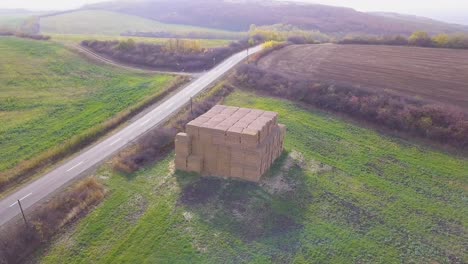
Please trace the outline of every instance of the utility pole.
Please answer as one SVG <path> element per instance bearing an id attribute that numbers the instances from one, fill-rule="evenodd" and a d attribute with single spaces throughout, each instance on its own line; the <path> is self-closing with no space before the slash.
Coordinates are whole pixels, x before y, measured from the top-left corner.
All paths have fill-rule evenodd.
<path id="1" fill-rule="evenodd" d="M 20 200 L 17 200 L 20 210 L 22 214 L 23 218 L 24 221 L 26 226 L 28 226 L 28 224 L 23 210 Z"/>
<path id="2" fill-rule="evenodd" d="M 190 107 L 191 113 L 193 116 L 193 101 L 191 96 L 190 98 Z"/>

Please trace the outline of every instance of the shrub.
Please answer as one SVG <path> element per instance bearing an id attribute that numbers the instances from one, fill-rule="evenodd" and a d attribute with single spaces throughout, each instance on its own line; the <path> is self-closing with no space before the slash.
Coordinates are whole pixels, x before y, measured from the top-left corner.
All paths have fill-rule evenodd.
<path id="1" fill-rule="evenodd" d="M 128 174 L 133 173 L 149 163 L 157 160 L 160 158 L 172 148 L 174 143 L 174 138 L 176 134 L 176 129 L 171 129 L 159 128 L 150 131 L 150 132 L 143 136 L 138 140 L 136 148 L 120 153 L 118 157 L 114 159 L 113 166 L 115 170 Z"/>
<path id="2" fill-rule="evenodd" d="M 382 37 L 368 36 L 353 36 L 347 37 L 337 43 L 341 44 L 350 44 L 371 45 L 392 45 L 401 46 L 408 45 L 408 41 L 405 37 L 401 36 L 397 35 L 399 36 L 386 36 Z"/>
<path id="3" fill-rule="evenodd" d="M 410 45 L 425 47 L 428 47 L 433 46 L 433 43 L 431 38 L 427 32 L 419 31 L 417 31 L 410 36 L 408 40 Z"/>
<path id="4" fill-rule="evenodd" d="M 15 33 L 15 36 L 21 38 L 27 38 L 37 40 L 43 40 L 45 41 L 50 39 L 50 36 L 43 35 L 37 34 L 31 34 L 23 33 L 19 32 L 21 33 Z"/>
<path id="5" fill-rule="evenodd" d="M 293 44 L 308 44 L 309 42 L 309 41 L 306 37 L 302 36 L 292 36 L 288 38 L 287 41 Z"/>
<path id="6" fill-rule="evenodd" d="M 297 41 L 301 43 L 296 43 L 294 44 L 316 43 L 320 43 L 329 42 L 331 39 L 331 37 L 319 31 L 305 30 L 299 28 L 288 24 L 276 24 L 272 25 L 262 26 L 251 25 L 249 31 L 250 38 L 255 39 L 255 38 L 260 39 L 264 41 L 277 41 L 281 42 L 285 41 L 289 41 L 293 43 Z"/>
<path id="7" fill-rule="evenodd" d="M 13 36 L 14 34 L 14 32 L 7 30 L 0 29 L 0 36 Z"/>
<path id="8" fill-rule="evenodd" d="M 15 36 L 21 38 L 27 38 L 37 40 L 49 40 L 50 38 L 50 36 L 43 35 L 37 34 L 30 34 L 21 32 L 17 32 L 6 30 L 1 30 L 0 28 L 0 36 Z"/>

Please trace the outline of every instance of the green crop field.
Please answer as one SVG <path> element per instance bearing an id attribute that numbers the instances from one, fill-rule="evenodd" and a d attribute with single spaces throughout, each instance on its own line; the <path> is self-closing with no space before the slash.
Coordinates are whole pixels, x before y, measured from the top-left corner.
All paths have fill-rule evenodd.
<path id="1" fill-rule="evenodd" d="M 265 177 L 260 185 L 234 181 L 200 178 L 196 175 L 173 171 L 173 153 L 157 164 L 132 175 L 115 174 L 106 164 L 95 175 L 109 187 L 109 196 L 99 207 L 45 250 L 40 262 L 47 263 L 368 263 L 460 263 L 468 261 L 465 254 L 468 206 L 466 198 L 468 182 L 468 159 L 424 147 L 404 140 L 385 136 L 318 110 L 311 110 L 290 102 L 277 99 L 257 97 L 253 94 L 237 91 L 227 98 L 225 104 L 276 111 L 280 113 L 280 122 L 287 125 L 286 152 Z"/>
<path id="2" fill-rule="evenodd" d="M 170 84 L 174 78 L 169 76 L 159 76 L 131 73 L 109 67 L 95 65 L 56 43 L 35 41 L 10 37 L 0 37 L 0 107 L 0 172 L 10 169 L 22 161 L 33 158 L 43 152 L 63 143 L 73 136 L 79 135 L 115 116 L 119 113 L 140 102 L 163 92 Z"/>
<path id="3" fill-rule="evenodd" d="M 242 34 L 238 32 L 234 32 L 184 25 L 167 24 L 148 19 L 109 11 L 88 10 L 86 11 L 80 11 L 41 18 L 40 22 L 41 28 L 41 32 L 45 34 L 72 34 L 117 35 L 129 31 L 152 32 L 160 32 L 162 31 L 175 33 L 202 32 L 217 34 L 228 37 L 240 37 Z"/>

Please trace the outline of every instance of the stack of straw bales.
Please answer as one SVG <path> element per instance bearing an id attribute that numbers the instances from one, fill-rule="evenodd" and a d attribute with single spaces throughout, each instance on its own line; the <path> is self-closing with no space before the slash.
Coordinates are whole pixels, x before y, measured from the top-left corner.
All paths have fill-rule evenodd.
<path id="1" fill-rule="evenodd" d="M 176 169 L 185 171 L 196 172 L 206 176 L 215 176 L 227 178 L 236 178 L 244 180 L 258 182 L 262 176 L 282 153 L 286 127 L 277 123 L 278 113 L 259 110 L 216 105 L 208 112 L 187 124 L 185 133 L 179 133 L 176 137 Z"/>

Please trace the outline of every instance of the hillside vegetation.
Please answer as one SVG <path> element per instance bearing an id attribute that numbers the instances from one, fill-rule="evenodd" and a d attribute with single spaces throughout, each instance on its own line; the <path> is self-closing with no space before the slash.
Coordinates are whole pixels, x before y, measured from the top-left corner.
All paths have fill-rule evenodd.
<path id="1" fill-rule="evenodd" d="M 75 136 L 82 136 L 80 140 L 85 141 L 105 128 L 106 121 L 142 102 L 163 93 L 171 83 L 174 78 L 169 76 L 153 76 L 130 73 L 112 68 L 94 65 L 58 44 L 14 38 L 1 37 L 0 42 L 0 55 L 2 59 L 0 77 L 0 124 L 0 183 L 14 176 L 13 172 L 6 172 L 26 160 L 36 159 L 53 148 L 67 146 L 68 140 L 76 140 Z"/>
<path id="2" fill-rule="evenodd" d="M 169 263 L 407 263 L 461 263 L 467 261 L 463 245 L 465 230 L 468 224 L 465 216 L 468 208 L 463 198 L 466 194 L 468 162 L 465 158 L 452 156 L 405 141 L 380 135 L 373 131 L 347 122 L 321 111 L 306 109 L 291 102 L 257 96 L 251 93 L 235 92 L 224 102 L 229 105 L 257 108 L 280 112 L 280 122 L 287 125 L 286 152 L 259 185 L 242 182 L 200 178 L 196 175 L 173 172 L 173 154 L 156 165 L 129 175 L 115 173 L 108 167 L 101 168 L 96 174 L 103 179 L 110 190 L 108 199 L 96 210 L 69 232 L 58 238 L 41 259 L 41 263 L 122 263 L 126 262 Z"/>
<path id="3" fill-rule="evenodd" d="M 45 34 L 74 34 L 119 35 L 126 32 L 138 31 L 153 32 L 157 31 L 177 33 L 182 34 L 192 32 L 206 32 L 214 34 L 219 34 L 221 39 L 223 35 L 234 36 L 238 36 L 238 33 L 199 27 L 184 25 L 167 24 L 158 22 L 154 20 L 148 19 L 141 17 L 108 11 L 100 10 L 84 10 L 80 11 L 66 13 L 42 17 L 40 20 L 41 32 Z"/>
<path id="4" fill-rule="evenodd" d="M 19 28 L 22 24 L 24 21 L 26 16 L 18 15 L 8 15 L 0 14 L 0 29 L 5 30 L 15 30 Z"/>
<path id="5" fill-rule="evenodd" d="M 291 2 L 266 0 L 256 1 L 234 1 L 202 0 L 198 1 L 186 0 L 145 0 L 143 1 L 121 2 L 109 2 L 90 5 L 85 8 L 114 11 L 142 17 L 166 23 L 171 23 L 191 25 L 237 31 L 247 31 L 252 24 L 261 25 L 288 24 L 309 30 L 316 30 L 326 33 L 331 33 L 339 35 L 345 35 L 349 33 L 388 34 L 401 34 L 408 35 L 418 30 L 423 30 L 432 34 L 443 33 L 453 33 L 463 31 L 468 31 L 468 27 L 433 21 L 417 19 L 403 19 L 360 12 L 347 8 Z"/>
<path id="6" fill-rule="evenodd" d="M 28 21 L 35 17 L 35 16 L 39 16 L 44 14 L 44 12 L 36 12 L 24 10 L 7 10 L 9 9 L 4 10 L 0 9 L 0 31 L 5 30 L 18 31 L 22 29 L 23 27 L 27 27 Z M 31 33 L 30 31 L 26 33 Z"/>

